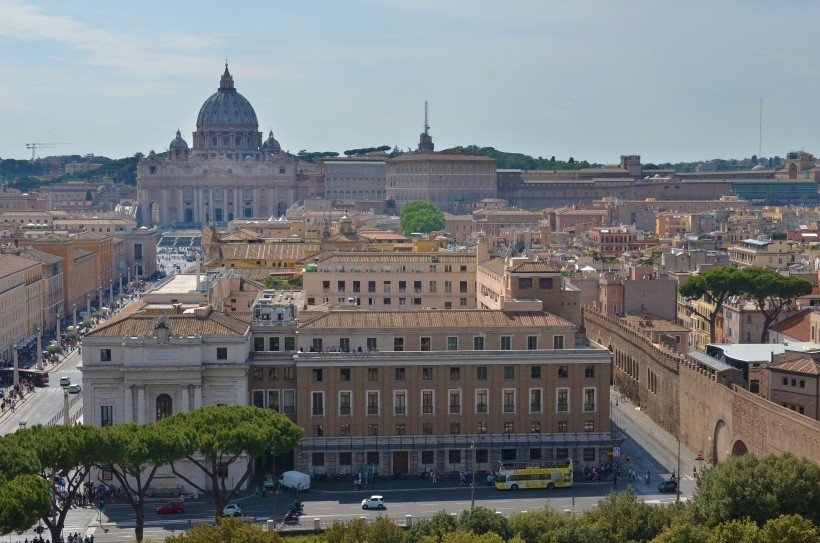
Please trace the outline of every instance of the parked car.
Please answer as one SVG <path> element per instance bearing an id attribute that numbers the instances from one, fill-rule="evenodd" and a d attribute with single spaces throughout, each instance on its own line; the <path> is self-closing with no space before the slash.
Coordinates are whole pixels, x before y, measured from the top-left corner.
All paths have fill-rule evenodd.
<path id="1" fill-rule="evenodd" d="M 70 384 L 67 388 L 68 392 L 73 394 L 76 393 L 80 393 L 81 391 L 81 385 L 76 383 L 72 384 Z"/>
<path id="2" fill-rule="evenodd" d="M 311 486 L 311 479 L 309 475 L 298 471 L 285 471 L 279 479 L 279 485 L 284 488 L 298 490 L 299 492 L 310 490 Z"/>
<path id="3" fill-rule="evenodd" d="M 677 479 L 668 479 L 664 480 L 659 484 L 658 489 L 659 492 L 675 492 L 677 489 Z"/>
<path id="4" fill-rule="evenodd" d="M 223 516 L 229 516 L 238 517 L 242 516 L 242 509 L 239 504 L 231 503 L 226 506 L 223 510 Z"/>
<path id="5" fill-rule="evenodd" d="M 184 506 L 184 502 L 180 499 L 173 499 L 164 504 L 157 507 L 156 511 L 158 514 L 162 514 L 183 513 L 185 509 Z"/>
<path id="6" fill-rule="evenodd" d="M 275 484 L 274 481 L 274 475 L 272 474 L 266 474 L 264 478 L 263 485 L 265 489 L 273 489 Z"/>
<path id="7" fill-rule="evenodd" d="M 60 378 L 60 386 L 63 387 L 68 387 L 71 383 L 70 378 L 66 376 L 64 376 Z"/>
<path id="8" fill-rule="evenodd" d="M 374 495 L 370 497 L 362 500 L 362 509 L 367 510 L 372 508 L 375 509 L 382 510 L 385 508 L 383 496 L 378 495 Z"/>

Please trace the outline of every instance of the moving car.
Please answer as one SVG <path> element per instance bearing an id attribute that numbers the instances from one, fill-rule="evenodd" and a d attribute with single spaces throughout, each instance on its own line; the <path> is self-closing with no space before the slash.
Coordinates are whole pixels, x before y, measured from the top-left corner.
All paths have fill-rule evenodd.
<path id="1" fill-rule="evenodd" d="M 658 489 L 659 492 L 675 492 L 677 489 L 677 483 L 676 479 L 668 479 L 664 480 L 659 484 Z"/>
<path id="2" fill-rule="evenodd" d="M 311 480 L 309 475 L 298 471 L 285 471 L 279 479 L 279 485 L 284 488 L 302 491 L 310 490 L 311 484 Z"/>
<path id="3" fill-rule="evenodd" d="M 183 513 L 185 509 L 184 506 L 184 502 L 180 499 L 173 499 L 164 504 L 157 507 L 156 512 L 160 514 Z"/>
<path id="4" fill-rule="evenodd" d="M 60 386 L 63 387 L 68 387 L 71 383 L 70 378 L 66 376 L 64 376 L 60 378 Z"/>
<path id="5" fill-rule="evenodd" d="M 362 500 L 362 509 L 367 510 L 372 508 L 382 510 L 385 508 L 383 496 L 378 495 L 374 495 L 370 497 Z"/>
<path id="6" fill-rule="evenodd" d="M 82 385 L 74 383 L 76 384 L 70 384 L 67 388 L 68 392 L 71 393 L 80 393 L 81 391 L 81 386 Z"/>
<path id="7" fill-rule="evenodd" d="M 238 517 L 242 516 L 242 509 L 240 505 L 232 503 L 227 505 L 223 510 L 223 516 L 229 516 Z"/>

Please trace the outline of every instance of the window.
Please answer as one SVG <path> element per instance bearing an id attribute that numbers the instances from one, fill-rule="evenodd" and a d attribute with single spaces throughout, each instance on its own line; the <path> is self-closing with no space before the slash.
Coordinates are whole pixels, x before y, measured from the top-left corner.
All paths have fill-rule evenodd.
<path id="1" fill-rule="evenodd" d="M 295 414 L 295 390 L 291 389 L 287 390 L 283 390 L 282 392 L 283 414 Z"/>
<path id="2" fill-rule="evenodd" d="M 476 350 L 484 350 L 485 340 L 485 338 L 481 336 L 477 336 L 473 338 L 474 341 L 474 345 L 473 349 Z"/>
<path id="3" fill-rule="evenodd" d="M 784 377 L 783 379 L 782 377 L 782 384 L 783 386 L 787 386 L 788 384 L 788 378 Z"/>
<path id="4" fill-rule="evenodd" d="M 594 366 L 588 365 L 586 367 L 585 365 L 584 376 L 586 378 L 594 378 L 595 376 L 595 370 Z"/>
<path id="5" fill-rule="evenodd" d="M 586 420 L 588 421 L 584 421 L 584 431 L 587 432 L 594 432 L 594 421 L 590 420 Z"/>
<path id="6" fill-rule="evenodd" d="M 447 273 L 451 273 L 452 271 L 452 265 L 446 264 L 444 267 L 444 271 Z"/>
<path id="7" fill-rule="evenodd" d="M 568 448 L 557 448 L 556 451 L 556 458 L 561 459 L 569 458 L 569 452 Z"/>
<path id="8" fill-rule="evenodd" d="M 252 380 L 256 381 L 260 381 L 263 380 L 264 374 L 264 368 L 260 367 L 253 367 L 252 370 L 251 376 Z"/>
<path id="9" fill-rule="evenodd" d="M 541 377 L 541 367 L 539 366 L 531 366 L 531 379 L 540 379 Z"/>
<path id="10" fill-rule="evenodd" d="M 267 408 L 272 409 L 278 411 L 280 410 L 279 391 L 277 390 L 268 390 Z"/>
<path id="11" fill-rule="evenodd" d="M 487 380 L 488 376 L 488 370 L 486 366 L 480 366 L 476 368 L 476 379 L 479 380 Z"/>
<path id="12" fill-rule="evenodd" d="M 445 281 L 444 283 L 445 289 L 445 293 L 452 293 L 452 281 Z"/>
<path id="13" fill-rule="evenodd" d="M 350 368 L 341 368 L 340 371 L 340 381 L 350 381 L 350 375 L 351 377 Z"/>
<path id="14" fill-rule="evenodd" d="M 500 350 L 511 350 L 511 336 L 501 336 L 500 341 Z"/>
<path id="15" fill-rule="evenodd" d="M 339 391 L 339 416 L 347 416 L 351 415 L 352 396 L 352 392 L 348 391 Z"/>
<path id="16" fill-rule="evenodd" d="M 459 292 L 462 293 L 467 293 L 468 291 L 468 285 L 467 281 L 460 281 L 459 286 Z"/>
<path id="17" fill-rule="evenodd" d="M 368 281 L 368 292 L 371 293 L 375 293 L 376 291 L 376 281 Z"/>
<path id="18" fill-rule="evenodd" d="M 515 389 L 502 389 L 503 407 L 503 413 L 508 414 L 515 413 L 515 396 L 516 392 Z"/>
<path id="19" fill-rule="evenodd" d="M 367 415 L 379 415 L 379 391 L 367 391 Z"/>
<path id="20" fill-rule="evenodd" d="M 538 388 L 534 388 L 529 390 L 530 396 L 530 413 L 542 413 L 542 389 Z"/>
<path id="21" fill-rule="evenodd" d="M 421 337 L 420 340 L 420 351 L 431 351 L 431 337 Z"/>
<path id="22" fill-rule="evenodd" d="M 539 421 L 531 421 L 531 425 L 530 432 L 533 433 L 540 433 L 541 431 L 541 422 Z"/>
<path id="23" fill-rule="evenodd" d="M 564 347 L 564 337 L 562 336 L 554 336 L 553 339 L 553 349 L 563 349 Z"/>
<path id="24" fill-rule="evenodd" d="M 423 464 L 433 464 L 434 462 L 434 451 L 422 451 L 421 458 L 422 465 Z"/>
<path id="25" fill-rule="evenodd" d="M 583 451 L 583 460 L 589 462 L 595 461 L 596 459 L 595 453 L 595 449 L 593 448 L 584 448 Z"/>
<path id="26" fill-rule="evenodd" d="M 553 287 L 553 279 L 551 278 L 539 278 L 539 289 L 546 290 L 551 290 Z"/>
<path id="27" fill-rule="evenodd" d="M 172 405 L 173 403 L 171 397 L 167 394 L 160 394 L 156 400 L 156 421 L 159 421 L 171 415 L 172 413 Z"/>
<path id="28" fill-rule="evenodd" d="M 431 390 L 421 390 L 422 408 L 422 414 L 433 414 L 434 410 L 434 392 Z"/>
<path id="29" fill-rule="evenodd" d="M 537 336 L 527 336 L 527 349 L 530 350 L 535 350 L 538 348 L 537 345 L 537 340 L 538 340 Z"/>
<path id="30" fill-rule="evenodd" d="M 325 454 L 323 453 L 313 453 L 312 455 L 313 465 L 316 466 L 324 466 L 325 464 Z"/>
<path id="31" fill-rule="evenodd" d="M 561 379 L 567 379 L 568 377 L 568 366 L 559 366 L 558 369 L 558 378 Z"/>
<path id="32" fill-rule="evenodd" d="M 460 432 L 460 423 L 456 422 L 451 422 L 450 425 L 450 434 L 459 434 Z"/>
<path id="33" fill-rule="evenodd" d="M 324 416 L 324 393 L 314 391 L 311 395 L 312 415 L 315 416 Z"/>
<path id="34" fill-rule="evenodd" d="M 436 293 L 437 284 L 436 281 L 429 281 L 429 292 L 432 293 Z"/>
<path id="35" fill-rule="evenodd" d="M 447 336 L 447 350 L 449 351 L 453 351 L 458 350 L 458 337 L 451 336 Z"/>
<path id="36" fill-rule="evenodd" d="M 316 437 L 322 437 L 323 435 L 323 425 L 321 424 L 315 424 L 313 428 L 313 436 Z"/>
<path id="37" fill-rule="evenodd" d="M 449 463 L 454 464 L 461 463 L 461 450 L 456 449 L 448 450 L 448 459 Z"/>
<path id="38" fill-rule="evenodd" d="M 270 337 L 269 340 L 269 350 L 272 351 L 279 351 L 280 349 L 280 338 L 278 337 Z"/>
<path id="39" fill-rule="evenodd" d="M 101 362 L 104 362 L 111 361 L 111 349 L 101 349 L 100 352 L 100 358 Z"/>
<path id="40" fill-rule="evenodd" d="M 422 282 L 420 281 L 414 281 L 414 283 L 413 287 L 414 293 L 418 293 L 417 294 L 422 292 Z"/>
<path id="41" fill-rule="evenodd" d="M 427 423 L 423 423 L 422 427 L 423 435 L 433 435 L 433 424 L 429 422 L 425 422 Z"/>
<path id="42" fill-rule="evenodd" d="M 353 281 L 352 286 L 352 291 L 355 293 L 360 293 L 361 291 L 361 282 L 359 281 Z"/>
<path id="43" fill-rule="evenodd" d="M 352 452 L 340 452 L 338 457 L 339 459 L 339 465 L 344 466 L 352 466 Z"/>
<path id="44" fill-rule="evenodd" d="M 461 390 L 448 390 L 449 400 L 449 414 L 461 414 Z"/>
<path id="45" fill-rule="evenodd" d="M 294 351 L 296 348 L 295 344 L 296 346 L 295 337 L 290 336 L 292 337 L 285 337 L 285 351 Z"/>
<path id="46" fill-rule="evenodd" d="M 805 388 L 806 382 L 806 381 L 801 379 L 799 382 L 799 388 Z"/>
<path id="47" fill-rule="evenodd" d="M 394 337 L 394 345 L 393 349 L 394 351 L 399 352 L 404 351 L 404 338 L 402 337 Z"/>
<path id="48" fill-rule="evenodd" d="M 501 452 L 501 457 L 502 461 L 512 461 L 516 460 L 516 449 L 512 448 L 513 449 L 502 449 Z"/>
<path id="49" fill-rule="evenodd" d="M 514 379 L 515 375 L 515 368 L 512 366 L 505 366 L 503 372 L 504 370 L 504 379 L 508 380 L 513 379 Z"/>
<path id="50" fill-rule="evenodd" d="M 394 409 L 394 415 L 406 415 L 406 398 L 407 394 L 405 390 L 394 391 L 393 401 Z"/>
<path id="51" fill-rule="evenodd" d="M 569 388 L 560 388 L 556 390 L 556 411 L 561 412 L 569 412 Z"/>
<path id="52" fill-rule="evenodd" d="M 368 350 L 371 351 L 377 351 L 377 338 L 366 338 L 366 345 Z"/>
<path id="53" fill-rule="evenodd" d="M 396 423 L 395 426 L 395 435 L 405 435 L 406 433 L 406 427 L 405 423 Z"/>
<path id="54" fill-rule="evenodd" d="M 405 368 L 395 368 L 395 380 L 399 381 L 403 381 L 405 380 L 406 372 Z"/>
<path id="55" fill-rule="evenodd" d="M 596 405 L 595 399 L 596 393 L 596 388 L 584 388 L 584 412 L 591 412 L 595 411 Z"/>
<path id="56" fill-rule="evenodd" d="M 431 367 L 423 367 L 422 370 L 422 374 L 423 380 L 432 380 L 433 376 L 433 368 Z"/>
<path id="57" fill-rule="evenodd" d="M 284 380 L 294 380 L 295 376 L 295 367 L 290 366 L 288 367 L 284 367 L 283 370 L 283 376 Z"/>
<path id="58" fill-rule="evenodd" d="M 557 431 L 560 433 L 566 433 L 568 430 L 568 421 L 558 421 L 557 426 Z"/>
<path id="59" fill-rule="evenodd" d="M 375 423 L 371 423 L 369 424 L 368 425 L 368 436 L 378 436 L 379 434 L 379 425 Z M 368 453 L 368 458 L 369 456 L 372 453 Z M 379 453 L 375 453 L 376 455 Z"/>
<path id="60" fill-rule="evenodd" d="M 488 399 L 489 393 L 488 389 L 477 389 L 475 393 L 476 405 L 476 414 L 488 414 Z"/>
<path id="61" fill-rule="evenodd" d="M 216 356 L 217 360 L 227 360 L 227 348 L 225 347 L 218 347 L 216 350 Z"/>
<path id="62" fill-rule="evenodd" d="M 323 342 L 322 338 L 313 338 L 312 341 L 312 350 L 315 352 L 322 352 L 323 346 Z"/>
<path id="63" fill-rule="evenodd" d="M 107 426 L 111 426 L 114 424 L 113 417 L 113 406 L 109 405 L 100 406 L 100 425 L 104 427 Z"/>
<path id="64" fill-rule="evenodd" d="M 460 368 L 458 367 L 450 367 L 450 380 L 459 380 L 460 378 Z"/>
<path id="65" fill-rule="evenodd" d="M 378 368 L 368 368 L 368 381 L 372 382 L 377 381 L 378 381 Z"/>
<path id="66" fill-rule="evenodd" d="M 312 370 L 312 375 L 314 383 L 315 382 L 322 382 L 323 378 L 323 370 L 318 368 Z"/>
<path id="67" fill-rule="evenodd" d="M 487 432 L 487 425 L 486 421 L 478 421 L 476 424 L 476 433 L 479 434 L 486 434 Z"/>
<path id="68" fill-rule="evenodd" d="M 341 425 L 340 426 L 340 436 L 348 437 L 351 436 L 351 425 L 349 424 L 343 424 Z M 341 455 L 342 454 L 346 454 L 344 453 L 340 453 L 340 457 Z M 352 453 L 345 453 L 347 454 L 351 454 Z"/>
<path id="69" fill-rule="evenodd" d="M 508 422 L 504 422 L 504 433 L 509 434 L 515 433 L 514 432 L 514 422 L 510 421 L 506 421 Z"/>

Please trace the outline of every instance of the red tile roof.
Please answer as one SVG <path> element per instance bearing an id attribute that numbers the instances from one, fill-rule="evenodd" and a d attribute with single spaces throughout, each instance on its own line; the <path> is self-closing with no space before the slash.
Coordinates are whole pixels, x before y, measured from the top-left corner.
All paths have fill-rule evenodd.
<path id="1" fill-rule="evenodd" d="M 797 373 L 811 375 L 820 375 L 820 362 L 810 358 L 800 358 L 774 363 L 769 365 L 770 370 L 784 371 L 792 373 Z"/>
<path id="2" fill-rule="evenodd" d="M 553 314 L 542 312 L 507 312 L 496 310 L 411 310 L 377 311 L 355 310 L 353 311 L 330 311 L 299 325 L 300 329 L 349 329 L 422 328 L 447 329 L 484 327 L 485 328 L 517 327 L 536 328 L 575 328 L 574 324 Z"/>
<path id="3" fill-rule="evenodd" d="M 807 342 L 812 341 L 810 334 L 810 319 L 811 315 L 815 310 L 811 308 L 807 308 L 771 326 L 770 330 L 774 331 L 793 338 L 798 341 Z"/>

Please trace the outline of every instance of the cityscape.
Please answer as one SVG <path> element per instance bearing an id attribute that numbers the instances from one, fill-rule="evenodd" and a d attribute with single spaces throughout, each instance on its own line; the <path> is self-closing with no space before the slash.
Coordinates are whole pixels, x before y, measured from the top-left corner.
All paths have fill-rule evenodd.
<path id="1" fill-rule="evenodd" d="M 170 134 L 123 158 L 61 152 L 60 138 L 29 139 L 20 144 L 31 157 L 0 159 L 0 504 L 0 533 L 12 543 L 103 543 L 149 539 L 178 543 L 242 528 L 272 538 L 357 532 L 360 539 L 418 543 L 453 532 L 535 543 L 617 537 L 625 541 L 706 541 L 742 529 L 750 541 L 813 541 L 820 534 L 820 161 L 806 149 L 785 148 L 763 156 L 763 99 L 759 100 L 755 153 L 750 158 L 651 162 L 630 151 L 602 162 L 529 155 L 484 146 L 438 144 L 436 101 L 419 98 L 405 139 L 418 138 L 412 147 L 393 144 L 336 151 L 288 150 L 289 132 L 260 114 L 269 110 L 245 61 L 213 60 L 212 78 L 159 133 Z M 610 526 L 625 514 L 641 529 Z M 33 14 L 12 2 L 18 21 Z"/>

